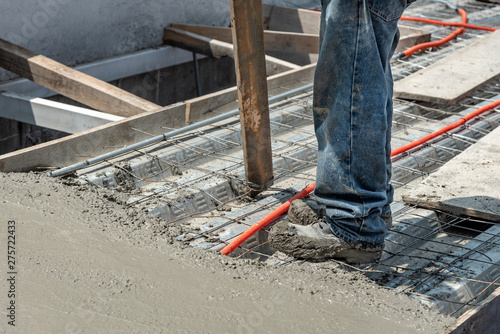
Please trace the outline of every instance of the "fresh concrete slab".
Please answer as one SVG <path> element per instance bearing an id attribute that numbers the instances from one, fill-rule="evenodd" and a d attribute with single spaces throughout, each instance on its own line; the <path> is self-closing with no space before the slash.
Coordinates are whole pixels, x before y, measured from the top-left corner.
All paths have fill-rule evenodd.
<path id="1" fill-rule="evenodd" d="M 500 76 L 500 57 L 494 55 L 500 54 L 500 30 L 487 35 L 470 45 L 403 79 L 396 82 L 394 86 L 394 93 L 395 97 L 450 105 L 459 101 L 467 96 L 472 92 Z"/>
<path id="2" fill-rule="evenodd" d="M 500 127 L 486 136 L 447 163 L 436 172 L 427 177 L 419 186 L 402 195 L 404 201 L 408 203 L 431 209 L 438 209 L 450 212 L 455 215 L 464 215 L 493 221 L 500 222 Z"/>

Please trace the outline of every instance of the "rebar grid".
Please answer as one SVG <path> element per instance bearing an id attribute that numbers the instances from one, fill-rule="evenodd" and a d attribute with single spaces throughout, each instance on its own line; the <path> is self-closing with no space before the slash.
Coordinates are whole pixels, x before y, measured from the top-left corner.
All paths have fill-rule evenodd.
<path id="1" fill-rule="evenodd" d="M 80 177 L 99 186 L 105 186 L 108 175 L 114 178 L 118 187 L 124 189 L 140 189 L 140 194 L 131 199 L 128 205 L 142 207 L 167 220 L 167 224 L 184 224 L 192 227 L 192 232 L 179 238 L 196 246 L 218 251 L 236 236 L 293 195 L 297 191 L 315 181 L 315 173 L 317 145 L 312 122 L 311 91 L 270 105 L 274 169 L 275 174 L 274 185 L 254 199 L 247 198 L 252 185 L 245 181 L 239 121 L 236 117 L 137 151 L 133 156 L 105 162 L 94 174 L 85 173 Z M 442 305 L 450 305 L 445 313 L 457 315 L 476 305 L 494 288 L 500 286 L 500 258 L 493 258 L 496 251 L 500 252 L 500 231 L 496 231 L 494 223 L 455 216 L 439 210 L 434 215 L 396 199 L 392 205 L 394 222 L 382 260 L 370 266 L 350 266 L 334 260 L 325 264 L 339 266 L 358 271 L 385 287 Z M 413 187 L 414 182 L 424 178 L 500 125 L 500 109 L 496 108 L 452 133 L 440 137 L 424 146 L 393 158 L 393 186 L 398 190 Z M 452 106 L 448 106 L 394 99 L 393 148 L 408 143 L 453 122 L 467 113 L 500 98 L 500 79 L 477 91 L 473 95 Z M 396 80 L 412 73 L 479 39 L 486 32 L 469 30 L 450 44 L 393 63 L 393 72 Z M 261 235 L 239 247 L 236 256 L 257 258 L 273 265 L 289 265 L 299 261 L 275 252 L 268 244 L 266 227 Z M 436 4 L 418 2 L 410 8 L 408 15 L 450 21 L 459 19 L 456 14 Z M 499 5 L 472 2 L 465 5 L 474 23 L 488 21 L 488 17 L 500 14 Z M 460 297 L 433 290 L 442 283 L 455 284 L 472 284 L 480 286 L 473 295 Z M 433 39 L 443 38 L 454 29 L 404 22 L 408 24 L 432 30 Z M 488 275 L 473 273 L 470 269 L 475 265 L 491 268 Z M 175 213 L 168 216 L 161 212 L 168 209 Z M 499 27 L 498 22 L 489 23 Z"/>

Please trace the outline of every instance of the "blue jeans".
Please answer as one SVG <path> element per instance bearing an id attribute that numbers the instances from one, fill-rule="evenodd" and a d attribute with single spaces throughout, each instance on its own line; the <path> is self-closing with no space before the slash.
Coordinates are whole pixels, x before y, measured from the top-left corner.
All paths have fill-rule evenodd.
<path id="1" fill-rule="evenodd" d="M 317 180 L 314 194 L 317 202 L 326 206 L 326 219 L 335 235 L 354 245 L 364 248 L 382 246 L 387 232 L 385 223 L 380 217 L 381 213 L 389 211 L 393 196 L 393 188 L 389 183 L 391 176 L 390 144 L 392 117 L 392 91 L 393 85 L 390 61 L 399 40 L 398 21 L 410 1 L 402 0 L 322 0 L 322 7 L 319 57 L 315 74 L 313 107 L 314 123 L 318 144 Z"/>

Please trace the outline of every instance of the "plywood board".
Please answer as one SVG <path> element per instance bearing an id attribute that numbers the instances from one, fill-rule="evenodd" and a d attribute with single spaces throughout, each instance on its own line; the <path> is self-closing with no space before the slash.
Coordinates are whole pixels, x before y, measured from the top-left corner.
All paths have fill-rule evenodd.
<path id="1" fill-rule="evenodd" d="M 394 89 L 394 97 L 451 105 L 461 100 L 476 90 L 500 76 L 500 57 L 496 56 L 500 53 L 500 30 L 481 37 L 477 42 L 472 44 L 401 80 L 395 82 Z"/>
<path id="2" fill-rule="evenodd" d="M 402 25 L 398 25 L 400 32 L 400 38 L 395 52 L 399 52 L 418 44 L 429 42 L 431 38 L 431 32 L 427 30 Z"/>
<path id="3" fill-rule="evenodd" d="M 426 208 L 443 210 L 459 216 L 468 216 L 496 222 L 500 222 L 500 127 L 489 134 L 441 167 L 438 171 L 430 175 L 419 186 L 401 195 L 406 203 L 413 204 Z"/>

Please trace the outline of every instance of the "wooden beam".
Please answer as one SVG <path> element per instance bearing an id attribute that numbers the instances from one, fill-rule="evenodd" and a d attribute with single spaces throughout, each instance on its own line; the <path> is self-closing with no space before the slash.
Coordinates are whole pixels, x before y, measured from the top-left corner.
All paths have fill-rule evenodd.
<path id="1" fill-rule="evenodd" d="M 320 26 L 320 12 L 311 10 L 301 9 L 295 9 L 291 8 L 267 5 L 263 5 L 264 19 L 264 28 L 267 30 L 309 34 L 319 36 Z M 302 65 L 318 62 L 318 53 L 306 53 L 294 54 L 277 51 L 271 51 L 272 56 Z"/>
<path id="2" fill-rule="evenodd" d="M 0 156 L 0 172 L 22 172 L 42 168 L 61 167 L 85 160 L 91 157 L 106 153 L 127 145 L 150 138 L 155 135 L 160 135 L 166 131 L 162 126 L 169 127 L 182 127 L 185 122 L 185 103 L 179 103 L 154 112 L 147 112 L 118 121 L 110 123 L 72 135 Z"/>
<path id="3" fill-rule="evenodd" d="M 276 31 L 270 31 L 268 30 L 264 32 L 265 51 L 276 51 L 300 53 L 319 53 L 319 35 Z M 173 28 L 182 30 L 197 34 L 206 37 L 229 43 L 232 43 L 232 33 L 230 28 L 217 27 L 197 25 L 175 24 L 171 24 Z"/>
<path id="4" fill-rule="evenodd" d="M 263 5 L 264 19 L 264 23 L 265 29 L 290 33 L 301 33 L 306 36 L 319 36 L 321 12 L 304 9 L 297 9 L 268 5 Z M 402 25 L 398 25 L 400 32 L 400 40 L 396 51 L 400 51 L 415 45 L 430 41 L 431 35 L 429 31 L 412 27 Z M 319 47 L 314 51 L 303 51 L 317 54 Z M 266 51 L 271 51 L 267 46 L 266 40 Z M 275 51 L 284 51 L 282 49 Z"/>
<path id="5" fill-rule="evenodd" d="M 0 66 L 10 71 L 29 79 L 34 82 L 91 107 L 97 110 L 120 116 L 129 116 L 139 114 L 148 111 L 158 110 L 162 107 L 145 100 L 114 86 L 68 67 L 49 58 L 42 56 L 11 43 L 0 39 Z"/>
<path id="6" fill-rule="evenodd" d="M 463 48 L 425 68 L 394 83 L 394 96 L 402 98 L 451 105 L 470 95 L 471 93 L 495 79 L 500 77 L 500 57 L 492 56 L 500 54 L 500 31 L 495 31 L 483 37 L 477 41 Z"/>
<path id="7" fill-rule="evenodd" d="M 172 28 L 166 28 L 165 30 L 163 39 L 165 43 L 188 50 L 217 58 L 225 56 L 234 58 L 234 49 L 232 44 L 209 38 L 203 36 L 178 29 Z M 300 66 L 269 56 L 265 56 L 266 71 L 267 75 L 271 75 L 293 69 L 298 69 Z"/>
<path id="8" fill-rule="evenodd" d="M 123 120 L 123 117 L 104 113 L 49 100 L 38 98 L 33 98 L 13 93 L 0 93 L 0 117 L 14 120 L 25 123 L 44 127 L 72 134 L 86 130 L 115 121 Z"/>
<path id="9" fill-rule="evenodd" d="M 154 71 L 192 61 L 192 53 L 182 49 L 169 46 L 160 46 L 162 47 L 142 50 L 135 52 L 99 60 L 75 66 L 74 69 L 103 81 L 108 82 L 141 74 Z M 0 91 L 12 92 L 29 96 L 43 98 L 56 95 L 58 93 L 39 85 L 27 79 L 22 78 L 0 83 Z M 200 55 L 199 59 L 206 57 Z"/>
<path id="10" fill-rule="evenodd" d="M 268 101 L 264 44 L 262 16 L 262 0 L 230 0 L 231 18 L 235 56 L 235 63 L 238 91 L 245 172 L 247 180 L 257 186 L 253 189 L 257 192 L 263 191 L 272 184 L 273 174 L 270 121 Z"/>

